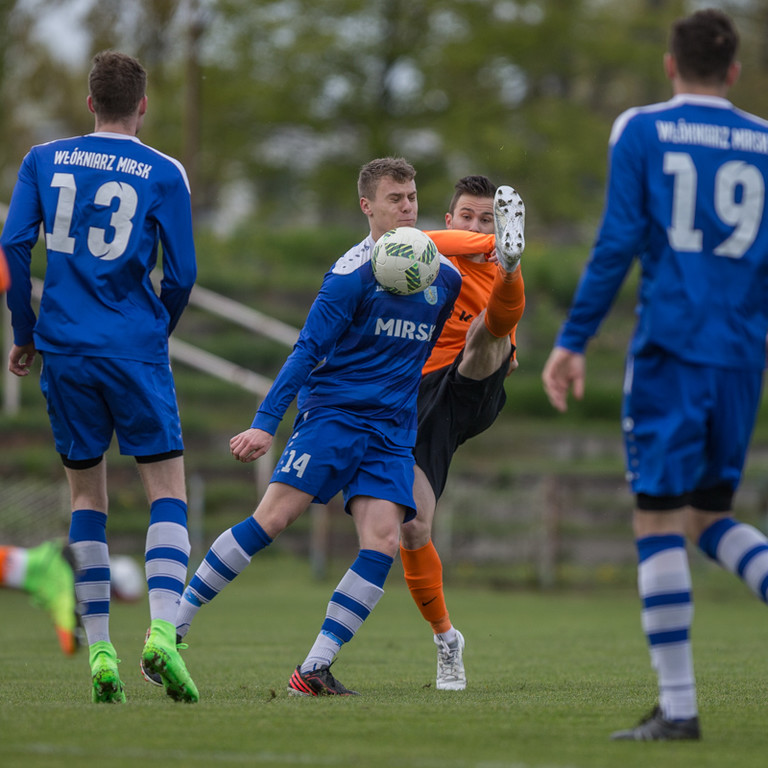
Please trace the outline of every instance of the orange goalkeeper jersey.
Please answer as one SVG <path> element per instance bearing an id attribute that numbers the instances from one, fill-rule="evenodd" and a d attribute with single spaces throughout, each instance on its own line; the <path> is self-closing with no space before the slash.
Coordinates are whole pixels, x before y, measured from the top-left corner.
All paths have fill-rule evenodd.
<path id="1" fill-rule="evenodd" d="M 429 357 L 422 370 L 423 375 L 452 363 L 465 345 L 467 331 L 471 323 L 487 305 L 498 267 L 495 263 L 471 261 L 464 256 L 481 253 L 489 257 L 495 246 L 495 236 L 470 232 L 463 230 L 437 230 L 425 232 L 435 243 L 440 253 L 449 258 L 459 270 L 462 277 L 462 287 L 451 314 Z M 510 337 L 513 347 L 515 343 L 515 332 L 513 328 Z"/>

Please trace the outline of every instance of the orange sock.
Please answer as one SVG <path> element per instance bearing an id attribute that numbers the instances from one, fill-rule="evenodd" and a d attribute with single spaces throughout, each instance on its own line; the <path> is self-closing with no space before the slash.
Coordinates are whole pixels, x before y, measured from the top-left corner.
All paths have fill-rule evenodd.
<path id="1" fill-rule="evenodd" d="M 514 272 L 508 273 L 501 269 L 496 274 L 485 314 L 485 324 L 490 333 L 499 338 L 509 335 L 522 317 L 525 305 L 524 282 L 519 266 Z"/>
<path id="2" fill-rule="evenodd" d="M 400 546 L 400 553 L 404 571 L 405 579 L 412 596 L 424 618 L 430 623 L 435 634 L 446 632 L 450 629 L 451 624 L 444 597 L 442 581 L 442 564 L 434 545 L 431 540 L 427 545 L 415 550 L 408 550 Z"/>

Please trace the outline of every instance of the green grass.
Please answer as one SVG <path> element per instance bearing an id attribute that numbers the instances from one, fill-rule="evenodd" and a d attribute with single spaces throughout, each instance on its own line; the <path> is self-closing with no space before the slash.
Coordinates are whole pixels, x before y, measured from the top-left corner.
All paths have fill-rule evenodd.
<path id="1" fill-rule="evenodd" d="M 284 689 L 292 668 L 303 658 L 319 627 L 327 600 L 343 567 L 324 583 L 312 582 L 307 563 L 267 551 L 197 617 L 185 656 L 202 696 L 199 705 L 177 705 L 140 679 L 138 659 L 148 618 L 145 603 L 113 605 L 112 631 L 129 700 L 126 706 L 91 705 L 86 654 L 70 659 L 61 658 L 45 614 L 29 605 L 24 594 L 5 591 L 0 629 L 0 764 L 6 767 L 178 765 L 335 766 L 441 768 L 636 768 L 684 766 L 764 766 L 768 739 L 766 728 L 766 613 L 733 578 L 704 567 L 696 571 L 697 599 L 694 638 L 704 736 L 704 743 L 637 744 L 609 742 L 610 731 L 632 724 L 655 701 L 655 683 L 640 630 L 637 597 L 631 589 L 541 593 L 450 588 L 449 599 L 453 617 L 467 637 L 468 690 L 457 694 L 434 690 L 434 652 L 429 630 L 410 601 L 397 564 L 381 603 L 351 644 L 344 648 L 333 671 L 362 696 L 340 699 L 294 699 Z"/>

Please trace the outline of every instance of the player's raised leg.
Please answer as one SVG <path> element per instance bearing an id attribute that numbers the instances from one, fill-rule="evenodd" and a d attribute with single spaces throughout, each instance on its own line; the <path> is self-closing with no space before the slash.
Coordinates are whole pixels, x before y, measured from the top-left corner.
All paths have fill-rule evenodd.
<path id="1" fill-rule="evenodd" d="M 502 267 L 508 272 L 512 272 L 517 268 L 525 247 L 524 229 L 525 223 L 525 206 L 521 197 L 517 191 L 509 186 L 501 185 L 496 191 L 494 201 L 496 248 L 497 256 Z"/>
<path id="2" fill-rule="evenodd" d="M 524 234 L 525 216 L 525 206 L 520 196 L 511 186 L 500 186 L 495 193 L 494 202 L 494 225 L 497 258 L 500 269 L 495 278 L 488 301 L 485 316 L 485 326 L 494 338 L 504 338 L 511 335 L 521 318 L 525 307 L 524 284 L 521 271 L 519 267 L 525 244 Z"/>

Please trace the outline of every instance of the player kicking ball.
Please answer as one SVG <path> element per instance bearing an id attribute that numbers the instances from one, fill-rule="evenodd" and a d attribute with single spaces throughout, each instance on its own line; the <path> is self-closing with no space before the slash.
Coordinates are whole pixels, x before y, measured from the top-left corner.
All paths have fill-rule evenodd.
<path id="1" fill-rule="evenodd" d="M 373 274 L 372 259 L 375 243 L 391 228 L 415 227 L 418 209 L 414 168 L 400 157 L 373 160 L 361 168 L 358 183 L 360 205 L 370 224 L 370 234 L 338 260 L 326 275 L 297 342 L 249 428 L 230 440 L 231 455 L 245 464 L 266 454 L 287 408 L 297 396 L 298 417 L 267 489 L 254 513 L 218 536 L 184 592 L 176 621 L 179 640 L 186 635 L 199 609 L 209 602 L 247 566 L 252 558 L 301 515 L 312 502 L 325 503 L 342 490 L 347 513 L 352 517 L 359 538 L 360 550 L 330 598 L 323 624 L 311 649 L 289 678 L 288 693 L 306 696 L 355 694 L 333 677 L 330 667 L 343 645 L 350 641 L 383 595 L 383 587 L 399 545 L 400 525 L 415 516 L 413 447 L 416 434 L 416 402 L 422 367 L 452 308 L 462 279 L 446 258 L 429 288 L 401 296 L 383 288 Z"/>
<path id="2" fill-rule="evenodd" d="M 515 367 L 515 331 L 525 307 L 524 284 L 520 266 L 524 245 L 525 206 L 518 192 L 509 186 L 496 187 L 486 176 L 467 176 L 457 181 L 446 218 L 446 230 L 428 232 L 442 254 L 450 258 L 463 277 L 461 292 L 424 369 L 418 400 L 418 430 L 414 453 L 416 462 L 414 495 L 419 514 L 403 525 L 400 553 L 407 585 L 422 616 L 430 624 L 437 653 L 436 689 L 461 692 L 468 685 L 463 657 L 465 638 L 452 624 L 444 596 L 441 561 L 430 535 L 439 499 L 443 493 L 454 454 L 461 445 L 491 427 L 506 402 L 505 379 Z"/>

